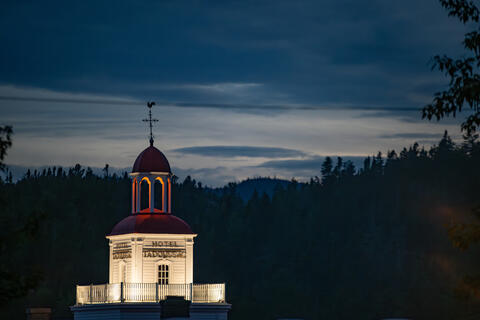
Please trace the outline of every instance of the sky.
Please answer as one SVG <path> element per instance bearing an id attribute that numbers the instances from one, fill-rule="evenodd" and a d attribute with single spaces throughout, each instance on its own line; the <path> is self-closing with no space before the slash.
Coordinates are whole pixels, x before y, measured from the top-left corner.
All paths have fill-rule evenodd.
<path id="1" fill-rule="evenodd" d="M 320 175 L 320 166 L 326 156 L 340 156 L 359 165 L 366 156 L 401 149 L 417 142 L 426 147 L 438 142 L 446 129 L 454 139 L 460 139 L 459 118 L 428 122 L 421 119 L 421 108 L 431 101 L 434 93 L 444 89 L 448 82 L 442 74 L 431 70 L 431 59 L 435 54 L 461 55 L 465 26 L 448 16 L 437 0 L 419 0 L 246 1 L 1 1 L 0 10 L 0 125 L 13 125 L 13 145 L 4 161 L 16 170 L 51 165 L 72 166 L 76 164 L 101 168 L 107 163 L 112 167 L 129 170 L 138 154 L 148 146 L 148 128 L 142 120 L 147 115 L 146 101 L 156 101 L 152 115 L 159 120 L 154 127 L 155 145 L 167 156 L 175 174 L 182 178 L 189 175 L 211 187 L 251 177 L 264 176 L 301 180 Z"/>

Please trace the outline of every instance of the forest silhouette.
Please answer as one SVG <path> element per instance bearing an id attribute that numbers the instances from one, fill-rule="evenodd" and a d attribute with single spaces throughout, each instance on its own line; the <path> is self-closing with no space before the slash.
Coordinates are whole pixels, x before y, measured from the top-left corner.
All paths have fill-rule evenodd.
<path id="1" fill-rule="evenodd" d="M 233 305 L 229 319 L 271 319 L 281 317 L 298 317 L 308 319 L 378 319 L 384 317 L 407 317 L 417 319 L 464 319 L 480 310 L 479 295 L 463 281 L 465 276 L 473 274 L 480 264 L 474 249 L 463 252 L 453 247 L 447 231 L 451 223 L 476 221 L 470 210 L 480 203 L 480 143 L 472 139 L 456 144 L 446 134 L 439 143 L 427 150 L 415 144 L 400 151 L 366 158 L 362 168 L 355 168 L 351 162 L 328 158 L 318 170 L 320 177 L 315 177 L 306 183 L 280 183 L 271 195 L 254 192 L 248 201 L 242 200 L 237 191 L 237 184 L 231 183 L 220 190 L 211 190 L 189 177 L 182 181 L 174 180 L 172 196 L 173 213 L 188 222 L 197 235 L 194 252 L 194 282 L 226 282 L 227 301 Z M 40 172 L 28 172 L 18 181 L 2 180 L 0 184 L 2 237 L 20 226 L 27 225 L 34 215 L 38 221 L 35 234 L 3 245 L 2 264 L 20 273 L 41 272 L 41 281 L 24 297 L 11 300 L 0 311 L 1 319 L 23 319 L 25 307 L 34 305 L 53 306 L 55 317 L 70 317 L 68 306 L 75 304 L 75 284 L 108 283 L 108 244 L 105 236 L 118 221 L 129 215 L 131 181 L 127 174 L 95 176 L 91 169 L 77 165 L 72 168 L 51 167 Z"/>

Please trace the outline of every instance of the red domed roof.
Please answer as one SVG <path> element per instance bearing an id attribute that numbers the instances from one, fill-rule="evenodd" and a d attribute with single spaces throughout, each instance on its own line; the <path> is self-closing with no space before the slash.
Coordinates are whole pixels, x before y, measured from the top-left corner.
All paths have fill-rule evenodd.
<path id="1" fill-rule="evenodd" d="M 189 225 L 181 219 L 171 214 L 149 213 L 147 214 L 142 213 L 131 215 L 117 223 L 110 234 L 109 236 L 133 233 L 144 233 L 167 234 L 194 234 Z"/>
<path id="2" fill-rule="evenodd" d="M 151 145 L 139 154 L 133 166 L 132 173 L 139 172 L 166 172 L 171 173 L 170 165 L 167 159 L 163 153 L 159 150 Z"/>

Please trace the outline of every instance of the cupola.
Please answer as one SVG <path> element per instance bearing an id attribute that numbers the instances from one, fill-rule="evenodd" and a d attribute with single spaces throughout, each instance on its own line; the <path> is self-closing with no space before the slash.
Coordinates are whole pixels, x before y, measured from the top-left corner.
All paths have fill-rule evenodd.
<path id="1" fill-rule="evenodd" d="M 230 305 L 225 302 L 225 284 L 193 284 L 193 250 L 195 234 L 186 222 L 172 214 L 171 197 L 173 175 L 168 161 L 164 154 L 153 145 L 152 123 L 159 120 L 152 119 L 151 108 L 154 103 L 148 103 L 149 111 L 149 118 L 144 120 L 150 124 L 150 146 L 141 152 L 136 159 L 130 174 L 132 178 L 132 201 L 131 214 L 116 224 L 107 236 L 109 247 L 109 280 L 107 284 L 77 286 L 77 304 L 72 307 L 75 319 L 139 319 L 162 319 L 166 317 L 181 319 L 226 319 Z M 180 301 L 182 308 L 178 308 Z"/>
<path id="2" fill-rule="evenodd" d="M 131 175 L 132 179 L 132 213 L 162 213 L 171 214 L 171 179 L 172 175 L 169 163 L 163 153 L 152 145 L 139 154 L 133 166 Z"/>

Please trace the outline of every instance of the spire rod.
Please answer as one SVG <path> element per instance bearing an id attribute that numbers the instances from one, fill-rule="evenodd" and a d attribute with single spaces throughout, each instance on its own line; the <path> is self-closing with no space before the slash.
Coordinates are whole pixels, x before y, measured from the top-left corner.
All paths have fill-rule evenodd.
<path id="1" fill-rule="evenodd" d="M 141 121 L 145 122 L 149 122 L 150 136 L 150 140 L 149 138 L 150 144 L 150 146 L 153 146 L 154 141 L 153 136 L 153 122 L 157 122 L 160 120 L 156 119 L 152 119 L 152 114 L 151 110 L 153 105 L 155 105 L 155 102 L 151 101 L 153 102 L 147 102 L 147 106 L 149 109 L 149 114 L 148 112 L 149 118 L 144 119 Z"/>

